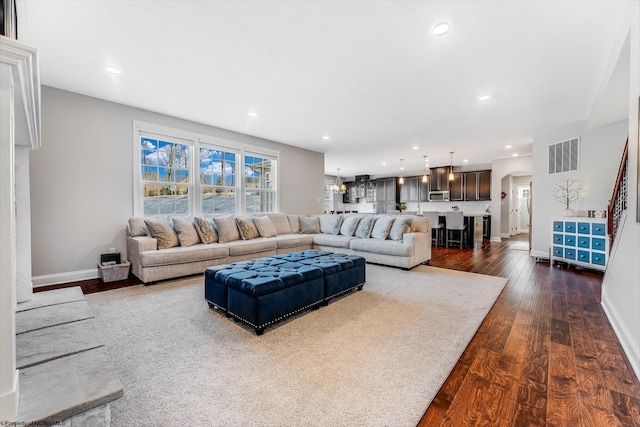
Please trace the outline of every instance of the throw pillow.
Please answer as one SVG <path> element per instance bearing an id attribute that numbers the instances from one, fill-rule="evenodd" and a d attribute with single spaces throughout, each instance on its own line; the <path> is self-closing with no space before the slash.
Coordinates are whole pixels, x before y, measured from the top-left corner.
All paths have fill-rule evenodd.
<path id="1" fill-rule="evenodd" d="M 275 227 L 276 231 L 278 235 L 285 234 L 291 234 L 292 232 L 291 226 L 288 218 L 286 213 L 268 213 L 267 215 Z"/>
<path id="2" fill-rule="evenodd" d="M 229 217 L 223 216 L 217 216 L 212 218 L 213 221 L 218 234 L 218 242 L 223 243 L 240 240 L 240 236 L 236 222 L 233 216 Z"/>
<path id="3" fill-rule="evenodd" d="M 402 241 L 404 233 L 410 230 L 410 225 L 412 220 L 413 219 L 409 217 L 399 216 L 394 221 L 389 232 L 389 239 L 397 241 Z"/>
<path id="4" fill-rule="evenodd" d="M 196 226 L 196 230 L 202 242 L 206 244 L 216 243 L 218 240 L 218 235 L 216 230 L 212 219 L 200 217 L 196 217 L 195 220 Z"/>
<path id="5" fill-rule="evenodd" d="M 198 234 L 195 226 L 195 222 L 193 218 L 179 217 L 172 218 L 173 226 L 178 236 L 179 241 L 181 246 L 191 246 L 202 242 Z"/>
<path id="6" fill-rule="evenodd" d="M 320 233 L 320 225 L 319 218 L 315 216 L 313 217 L 304 217 L 300 216 L 299 219 L 300 234 L 315 234 Z"/>
<path id="7" fill-rule="evenodd" d="M 381 217 L 376 220 L 371 233 L 371 237 L 376 239 L 383 240 L 387 239 L 390 229 L 395 219 L 394 215 L 387 217 Z"/>
<path id="8" fill-rule="evenodd" d="M 361 216 L 347 216 L 343 221 L 340 230 L 340 234 L 346 236 L 353 236 L 356 230 L 357 226 L 361 219 Z"/>
<path id="9" fill-rule="evenodd" d="M 144 236 L 149 235 L 148 229 L 145 223 L 145 218 L 141 217 L 133 217 L 128 220 L 128 227 L 129 235 L 133 237 L 140 236 Z"/>
<path id="10" fill-rule="evenodd" d="M 267 215 L 262 217 L 254 217 L 253 221 L 261 237 L 273 237 L 277 235 L 277 231 L 276 227 L 272 221 Z M 285 215 L 285 219 L 288 226 L 288 221 Z"/>
<path id="11" fill-rule="evenodd" d="M 375 221 L 375 216 L 365 216 L 359 223 L 357 227 L 355 232 L 355 236 L 361 238 L 369 238 Z"/>
<path id="12" fill-rule="evenodd" d="M 291 229 L 291 233 L 296 234 L 300 233 L 300 225 L 299 221 L 300 215 L 288 214 L 287 213 L 287 217 L 289 221 Z"/>
<path id="13" fill-rule="evenodd" d="M 340 233 L 340 227 L 342 219 L 342 215 L 320 215 L 319 217 L 320 225 L 320 229 L 322 233 L 327 234 L 331 234 L 336 235 Z"/>
<path id="14" fill-rule="evenodd" d="M 235 218 L 240 235 L 243 240 L 250 240 L 259 237 L 259 233 L 251 217 L 245 216 L 238 216 Z"/>
<path id="15" fill-rule="evenodd" d="M 172 224 L 167 219 L 153 218 L 148 218 L 144 221 L 152 237 L 157 238 L 158 249 L 165 249 L 178 246 L 179 244 L 179 240 L 177 235 L 173 228 Z"/>
<path id="16" fill-rule="evenodd" d="M 411 222 L 411 232 L 428 232 L 431 226 L 435 225 L 436 226 L 438 225 L 436 224 L 430 225 L 429 220 L 428 218 L 424 217 L 413 217 L 412 221 Z"/>

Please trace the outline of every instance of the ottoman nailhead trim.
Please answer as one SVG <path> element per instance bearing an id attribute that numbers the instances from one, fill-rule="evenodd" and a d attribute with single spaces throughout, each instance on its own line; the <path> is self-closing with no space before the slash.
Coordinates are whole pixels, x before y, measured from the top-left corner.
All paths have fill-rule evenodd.
<path id="1" fill-rule="evenodd" d="M 321 304 L 324 300 L 319 300 L 319 301 L 309 304 L 296 310 L 285 315 L 279 317 L 268 322 L 258 326 L 247 320 L 235 314 L 236 313 L 229 312 L 229 314 L 255 328 L 263 328 L 279 321 L 285 318 L 314 306 Z"/>

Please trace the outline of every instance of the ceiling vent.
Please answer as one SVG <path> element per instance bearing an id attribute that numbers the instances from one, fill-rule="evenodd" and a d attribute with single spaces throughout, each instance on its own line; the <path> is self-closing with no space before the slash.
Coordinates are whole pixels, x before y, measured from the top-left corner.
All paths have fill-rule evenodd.
<path id="1" fill-rule="evenodd" d="M 549 174 L 565 172 L 578 170 L 579 164 L 579 138 L 574 138 L 572 139 L 549 145 Z"/>

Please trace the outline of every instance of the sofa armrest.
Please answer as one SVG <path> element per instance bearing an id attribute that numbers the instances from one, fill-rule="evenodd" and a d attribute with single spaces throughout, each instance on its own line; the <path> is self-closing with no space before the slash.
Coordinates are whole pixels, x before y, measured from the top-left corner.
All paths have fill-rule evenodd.
<path id="1" fill-rule="evenodd" d="M 140 277 L 141 260 L 141 253 L 147 251 L 158 250 L 157 239 L 149 236 L 137 236 L 135 237 L 127 236 L 127 257 L 131 265 L 132 273 L 138 277 Z"/>
<path id="2" fill-rule="evenodd" d="M 430 227 L 427 232 L 408 232 L 403 235 L 403 243 L 409 244 L 414 246 L 416 264 L 423 263 L 431 259 L 431 246 L 432 244 L 431 231 Z"/>

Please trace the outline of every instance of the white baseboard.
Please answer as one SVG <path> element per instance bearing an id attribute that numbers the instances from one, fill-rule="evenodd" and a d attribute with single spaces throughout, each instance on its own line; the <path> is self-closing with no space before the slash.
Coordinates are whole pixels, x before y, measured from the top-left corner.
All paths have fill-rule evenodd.
<path id="1" fill-rule="evenodd" d="M 549 254 L 550 253 L 541 251 L 533 250 L 534 249 L 530 250 L 530 256 L 538 258 L 549 259 Z"/>
<path id="2" fill-rule="evenodd" d="M 512 236 L 508 233 L 501 233 L 500 236 L 502 238 L 508 239 Z"/>
<path id="3" fill-rule="evenodd" d="M 614 306 L 610 304 L 606 294 L 603 292 L 601 304 L 610 323 L 635 373 L 636 377 L 640 380 L 640 344 L 630 332 L 623 322 L 620 321 L 620 317 Z"/>
<path id="4" fill-rule="evenodd" d="M 34 288 L 62 283 L 66 283 L 84 280 L 94 279 L 99 277 L 98 267 L 92 269 L 69 272 L 38 276 L 34 276 L 32 280 Z"/>
<path id="5" fill-rule="evenodd" d="M 494 236 L 490 238 L 490 241 L 493 242 L 500 243 L 502 242 L 501 237 L 496 237 Z"/>

